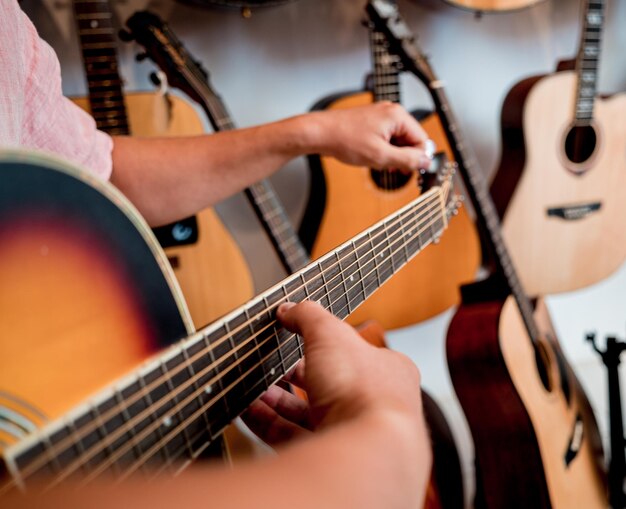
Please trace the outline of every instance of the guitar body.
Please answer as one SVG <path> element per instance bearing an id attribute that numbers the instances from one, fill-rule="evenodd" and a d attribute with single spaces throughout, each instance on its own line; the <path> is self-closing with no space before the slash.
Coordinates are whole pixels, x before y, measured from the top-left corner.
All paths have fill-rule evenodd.
<path id="1" fill-rule="evenodd" d="M 626 204 L 621 195 L 621 190 L 626 188 L 626 94 L 596 99 L 593 125 L 597 141 L 590 156 L 584 162 L 574 163 L 566 154 L 565 141 L 571 126 L 577 82 L 575 71 L 562 71 L 551 75 L 524 80 L 514 87 L 505 100 L 502 115 L 503 153 L 500 167 L 490 189 L 502 220 L 503 234 L 522 282 L 530 295 L 539 295 L 570 291 L 593 284 L 607 277 L 620 267 L 626 258 Z"/>
<path id="2" fill-rule="evenodd" d="M 535 354 L 515 300 L 511 298 L 462 304 L 449 326 L 447 341 L 447 356 L 453 385 L 468 421 L 476 450 L 477 494 L 476 507 L 494 508 L 604 508 L 608 506 L 602 469 L 601 448 L 598 430 L 584 393 L 558 346 L 546 309 L 541 300 L 537 305 L 534 317 L 543 334 L 542 352 L 551 389 L 547 390 L 539 375 Z"/>
<path id="3" fill-rule="evenodd" d="M 0 194 L 0 321 L 3 325 L 0 343 L 0 414 L 5 425 L 0 428 L 0 452 L 32 434 L 49 422 L 86 403 L 99 401 L 93 395 L 147 361 L 157 352 L 192 332 L 193 324 L 171 269 L 147 226 L 108 186 L 77 172 L 63 170 L 66 166 L 47 158 L 19 155 L 3 157 L 0 171 L 3 181 Z M 221 451 L 221 442 L 215 449 Z"/>
<path id="4" fill-rule="evenodd" d="M 437 245 L 431 246 L 417 259 L 408 264 L 388 283 L 350 316 L 349 322 L 356 325 L 370 319 L 376 320 L 386 329 L 393 329 L 414 324 L 433 316 L 458 303 L 458 284 L 473 280 L 480 261 L 480 248 L 477 234 L 472 221 L 465 210 L 461 209 L 446 234 Z M 418 196 L 420 192 L 416 174 L 412 175 L 406 184 L 395 190 L 380 189 L 372 178 L 368 168 L 349 166 L 332 158 L 312 156 L 310 160 L 312 171 L 312 182 L 310 198 L 299 233 L 314 260 Z M 363 92 L 331 100 L 324 109 L 339 109 L 373 103 L 371 93 Z M 431 115 L 421 123 L 439 148 L 450 155 L 446 139 L 436 116 Z"/>
<path id="5" fill-rule="evenodd" d="M 198 237 L 195 241 L 166 248 L 165 251 L 184 294 L 194 323 L 197 327 L 207 324 L 243 303 L 253 295 L 253 284 L 251 274 L 243 255 L 234 240 L 212 208 L 208 208 L 196 215 Z M 131 131 L 134 135 L 145 136 L 169 136 L 198 135 L 204 132 L 201 119 L 189 103 L 175 96 L 147 92 L 124 94 Z M 89 112 L 89 103 L 85 97 L 73 101 L 82 108 Z"/>

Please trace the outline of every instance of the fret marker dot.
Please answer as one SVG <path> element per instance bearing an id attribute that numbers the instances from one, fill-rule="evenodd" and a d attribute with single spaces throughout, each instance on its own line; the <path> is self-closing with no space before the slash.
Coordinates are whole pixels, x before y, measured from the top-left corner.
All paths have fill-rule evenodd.
<path id="1" fill-rule="evenodd" d="M 163 420 L 162 423 L 165 427 L 170 427 L 172 424 L 172 419 L 170 416 L 166 416 Z"/>
<path id="2" fill-rule="evenodd" d="M 207 385 L 204 390 L 205 393 L 207 394 L 211 394 L 213 391 L 213 389 L 211 385 Z"/>
<path id="3" fill-rule="evenodd" d="M 270 375 L 272 376 L 274 375 L 276 371 L 275 372 L 275 368 L 272 368 L 270 371 Z"/>
<path id="4" fill-rule="evenodd" d="M 384 257 L 384 253 L 382 253 L 379 255 L 381 259 L 382 258 Z"/>
<path id="5" fill-rule="evenodd" d="M 93 19 L 90 23 L 90 27 L 93 28 L 97 28 L 98 26 L 98 21 L 94 20 Z"/>
<path id="6" fill-rule="evenodd" d="M 350 282 L 354 281 L 354 277 L 352 274 L 349 278 L 349 281 L 352 281 Z"/>

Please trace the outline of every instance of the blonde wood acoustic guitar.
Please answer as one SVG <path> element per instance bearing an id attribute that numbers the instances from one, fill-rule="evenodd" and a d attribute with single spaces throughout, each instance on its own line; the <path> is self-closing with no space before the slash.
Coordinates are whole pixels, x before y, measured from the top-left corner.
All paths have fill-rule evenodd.
<path id="1" fill-rule="evenodd" d="M 607 277 L 620 267 L 626 259 L 626 202 L 620 193 L 626 186 L 626 93 L 608 97 L 596 97 L 596 91 L 604 10 L 604 0 L 585 1 L 582 5 L 582 32 L 579 51 L 574 68 L 560 70 L 552 74 L 529 78 L 515 85 L 504 102 L 502 113 L 503 152 L 501 162 L 490 189 L 502 221 L 504 239 L 510 247 L 511 256 L 530 295 L 543 295 L 570 291 L 593 284 Z"/>

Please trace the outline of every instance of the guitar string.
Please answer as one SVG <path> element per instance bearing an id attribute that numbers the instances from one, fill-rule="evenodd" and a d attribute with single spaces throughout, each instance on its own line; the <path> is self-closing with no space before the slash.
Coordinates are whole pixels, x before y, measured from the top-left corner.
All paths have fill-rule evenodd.
<path id="1" fill-rule="evenodd" d="M 56 444 L 52 448 L 47 451 L 53 453 L 58 449 L 66 445 L 71 445 L 69 442 L 76 437 L 67 437 L 67 438 Z M 38 468 L 44 464 L 40 461 L 39 462 L 35 461 L 28 466 L 31 468 L 25 468 L 23 474 L 26 476 L 30 475 L 33 469 Z M 98 427 L 94 422 L 90 423 L 82 429 L 77 431 L 85 433 L 78 438 L 81 439 L 86 437 L 85 428 L 88 430 L 87 433 L 94 430 Z M 112 416 L 113 412 L 119 409 L 119 405 L 114 407 L 101 416 L 99 417 L 103 420 L 105 420 Z M 323 274 L 336 268 L 343 258 L 338 261 L 338 263 L 334 263 L 327 268 L 320 271 L 320 273 L 317 277 L 321 276 Z M 149 390 L 155 386 L 165 377 L 160 377 L 160 378 L 151 383 L 148 387 L 144 387 L 144 391 Z M 374 240 L 386 231 L 382 230 L 380 232 L 370 239 L 370 244 L 374 247 Z M 386 225 L 386 229 L 398 222 L 398 220 L 402 220 L 404 216 L 398 216 L 393 222 L 388 225 Z M 207 352 L 200 352 L 196 356 L 192 357 L 188 362 L 194 360 Z M 249 321 L 247 324 L 243 324 L 237 330 L 231 331 L 231 335 L 236 333 L 240 329 L 244 326 L 250 323 Z M 211 346 L 217 346 L 228 338 L 224 337 L 219 341 L 221 342 Z M 302 289 L 304 285 L 302 285 L 294 290 L 292 294 Z M 131 402 L 123 402 L 127 405 L 126 408 L 133 402 L 131 397 Z M 135 401 L 139 399 L 142 395 L 137 394 Z M 341 273 L 341 272 L 331 280 L 336 279 Z M 183 369 L 185 366 L 180 365 L 178 368 Z M 405 216 L 409 213 L 411 213 L 410 209 L 408 212 L 404 214 Z M 335 290 L 338 286 L 335 286 L 331 291 Z M 412 211 L 415 215 L 417 209 Z M 434 198 L 434 196 L 431 196 L 431 202 Z M 275 305 L 269 308 L 276 307 Z M 176 372 L 180 371 L 177 368 Z M 428 203 L 427 201 L 424 203 Z"/>
<path id="2" fill-rule="evenodd" d="M 190 424 L 203 416 L 204 412 L 210 408 L 225 396 L 251 373 L 260 366 L 282 346 L 293 341 L 295 335 L 291 335 L 279 344 L 279 348 L 273 351 L 262 359 L 244 374 L 234 381 L 220 393 L 215 396 L 212 400 L 206 403 L 198 409 L 190 416 L 186 418 L 174 428 L 168 431 L 166 436 L 152 446 L 149 450 L 142 453 L 142 456 L 135 461 L 117 481 L 122 481 L 142 466 L 174 439 L 178 437 L 180 431 L 184 431 Z M 99 467 L 100 472 L 94 472 L 87 477 L 84 482 L 88 483 L 110 466 L 120 457 L 130 451 L 131 445 L 119 454 L 117 458 L 112 458 L 108 465 Z M 243 394 L 244 398 L 253 392 L 262 381 L 267 381 L 268 377 L 265 375 L 263 379 L 259 380 Z M 189 395 L 186 399 L 191 401 L 198 394 L 202 393 L 202 389 L 198 389 L 194 394 Z M 346 304 L 341 310 L 350 309 L 350 298 L 348 294 L 346 297 Z M 180 407 L 179 411 L 188 405 L 184 401 L 179 403 L 175 408 Z M 181 449 L 187 448 L 191 450 L 192 443 L 188 441 Z M 394 253 L 405 247 L 403 243 Z M 339 299 L 328 305 L 332 309 L 333 304 L 337 302 Z M 293 351 L 289 356 L 298 351 L 298 347 Z"/>
<path id="3" fill-rule="evenodd" d="M 188 450 L 190 451 L 190 457 L 187 462 L 187 464 L 191 463 L 202 451 L 212 443 L 211 441 L 206 441 L 201 444 L 199 448 L 194 451 L 192 449 L 193 445 L 204 435 L 206 435 L 206 430 L 202 429 L 191 437 L 188 443 L 178 448 L 173 455 L 166 454 L 167 458 L 157 469 L 152 471 L 152 479 L 161 474 L 164 470 L 170 467 Z M 301 348 L 299 342 L 295 341 L 294 349 L 284 357 L 288 360 L 284 365 L 293 366 L 302 358 L 298 354 Z M 290 342 L 293 343 L 293 336 L 289 336 L 279 347 L 280 348 Z M 298 356 L 293 363 L 289 361 L 294 355 Z M 147 460 L 137 468 L 141 468 L 149 461 Z M 258 382 L 255 386 L 263 380 L 267 382 L 268 377 L 264 377 L 264 379 Z M 187 466 L 185 464 L 183 468 Z M 250 392 L 248 391 L 246 395 Z"/>
<path id="4" fill-rule="evenodd" d="M 95 471 L 86 478 L 86 482 L 98 475 L 107 468 L 122 455 L 128 452 L 129 448 L 135 445 L 126 443 L 124 448 L 117 449 L 107 461 L 99 466 Z M 244 375 L 231 384 L 228 388 L 217 395 L 205 406 L 209 407 L 219 400 L 250 373 L 264 362 L 270 356 L 278 351 L 274 350 L 264 358 L 261 362 L 254 365 L 252 369 L 247 371 Z M 94 449 L 92 448 L 86 458 L 77 458 L 74 463 L 82 459 L 78 465 L 70 465 L 65 468 L 65 472 L 61 472 L 58 479 L 50 486 L 53 486 L 57 484 L 73 472 L 87 461 L 93 457 Z M 170 411 L 178 412 L 188 404 L 191 399 L 201 393 L 205 389 L 198 389 L 183 400 L 184 401 L 177 403 Z M 115 433 L 108 436 L 104 443 L 105 448 L 117 439 L 121 429 L 126 428 L 132 428 L 131 421 L 136 420 L 138 416 L 136 416 L 122 427 L 117 429 Z M 159 427 L 162 424 L 154 422 L 142 430 L 139 435 L 131 438 L 131 442 L 135 442 L 138 438 L 140 440 Z M 221 378 L 234 367 L 240 365 L 240 361 L 232 364 L 229 368 L 212 379 L 212 386 L 214 380 Z M 179 429 L 187 420 L 185 420 L 175 428 L 169 431 L 167 435 L 170 435 Z M 434 222 L 432 222 L 416 234 L 421 234 L 426 228 L 430 228 Z M 191 377 L 187 382 L 199 379 L 198 375 Z M 258 349 L 247 352 L 246 357 L 259 350 Z M 403 239 L 400 238 L 401 248 L 404 248 Z M 181 390 L 174 391 L 174 397 L 179 394 Z M 153 446 L 153 448 L 161 444 L 162 440 Z M 195 419 L 199 412 L 196 412 L 192 418 Z M 368 275 L 378 270 L 377 267 L 372 271 Z M 273 326 L 276 322 L 275 320 L 269 325 Z M 339 300 L 330 303 L 331 306 Z M 102 451 L 101 447 L 96 453 Z M 417 224 L 418 228 L 423 225 Z M 346 300 L 348 303 L 349 293 Z M 436 216 L 435 221 L 439 218 Z M 270 337 L 265 342 L 270 340 Z M 164 402 L 161 399 L 160 403 Z M 155 449 L 155 452 L 160 449 Z"/>

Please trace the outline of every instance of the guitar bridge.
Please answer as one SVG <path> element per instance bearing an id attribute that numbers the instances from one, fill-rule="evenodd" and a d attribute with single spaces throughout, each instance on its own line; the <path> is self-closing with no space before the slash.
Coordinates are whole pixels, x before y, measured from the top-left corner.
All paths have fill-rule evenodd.
<path id="1" fill-rule="evenodd" d="M 583 204 L 559 207 L 549 208 L 547 210 L 547 215 L 559 218 L 567 221 L 583 219 L 591 214 L 600 210 L 602 205 L 601 202 L 593 202 L 591 203 Z"/>

